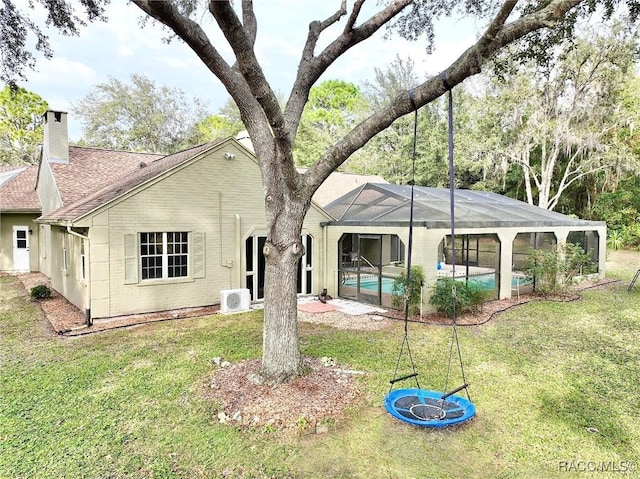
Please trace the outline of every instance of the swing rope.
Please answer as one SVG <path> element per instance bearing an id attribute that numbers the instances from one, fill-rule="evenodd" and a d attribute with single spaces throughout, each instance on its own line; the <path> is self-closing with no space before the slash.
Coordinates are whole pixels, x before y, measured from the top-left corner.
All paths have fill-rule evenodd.
<path id="1" fill-rule="evenodd" d="M 447 80 L 446 72 L 442 71 L 440 76 L 448 93 L 448 155 L 449 177 L 450 209 L 451 241 L 452 283 L 452 338 L 450 348 L 447 372 L 443 391 L 447 391 L 451 371 L 455 345 L 460 366 L 463 385 L 458 388 L 455 392 L 464 389 L 469 400 L 471 400 L 468 390 L 468 384 L 466 380 L 460 345 L 457 330 L 457 313 L 456 278 L 455 231 L 455 191 L 453 151 L 454 147 L 453 124 L 453 99 L 452 90 Z"/>
<path id="2" fill-rule="evenodd" d="M 410 378 L 415 378 L 416 386 L 419 390 L 420 388 L 417 369 L 410 349 L 408 331 L 408 323 L 410 304 L 409 298 L 411 290 L 411 275 L 413 240 L 413 223 L 414 201 L 415 169 L 417 145 L 417 136 L 418 110 L 414 100 L 414 93 L 412 88 L 408 93 L 411 104 L 414 110 L 414 125 L 412 155 L 412 170 L 410 184 L 411 188 L 410 203 L 409 232 L 408 243 L 407 266 L 405 289 L 404 328 L 404 337 L 400 349 L 394 372 L 393 378 L 390 382 L 390 392 L 395 383 Z M 412 373 L 401 377 L 396 377 L 405 346 L 411 363 Z"/>
<path id="3" fill-rule="evenodd" d="M 449 355 L 449 360 L 444 391 L 447 391 L 454 352 L 455 343 L 462 373 L 463 385 L 447 392 L 438 392 L 421 389 L 417 380 L 418 373 L 409 347 L 408 330 L 410 303 L 410 290 L 413 239 L 414 197 L 418 110 L 415 103 L 413 90 L 409 90 L 409 99 L 414 110 L 414 128 L 409 229 L 406 284 L 405 289 L 404 335 L 389 392 L 384 401 L 386 410 L 396 418 L 414 425 L 425 427 L 442 427 L 467 421 L 475 415 L 475 407 L 470 401 L 462 360 L 456 325 L 455 254 L 454 193 L 453 147 L 453 107 L 452 92 L 444 72 L 440 75 L 449 94 L 449 164 L 450 186 L 451 223 L 453 269 L 452 294 L 453 302 L 453 335 Z M 401 377 L 396 376 L 405 348 L 406 348 L 413 372 Z M 392 392 L 394 383 L 414 377 L 418 389 L 400 389 Z M 469 400 L 453 395 L 463 389 L 466 391 Z"/>
<path id="4" fill-rule="evenodd" d="M 452 90 L 447 80 L 446 72 L 442 71 L 441 77 L 448 94 L 448 151 L 450 207 L 451 241 L 452 275 L 452 299 L 453 303 L 452 326 L 452 335 L 445 383 L 443 391 L 447 391 L 455 350 L 460 366 L 463 385 L 442 395 L 440 401 L 463 389 L 471 402 L 466 379 L 457 329 L 457 301 L 455 281 L 456 275 L 455 242 L 455 191 L 453 152 L 454 143 L 453 132 L 453 101 Z M 414 188 L 415 184 L 415 168 L 417 152 L 417 137 L 418 109 L 415 103 L 413 88 L 409 92 L 409 99 L 414 110 L 414 123 L 412 157 L 412 163 L 409 229 L 404 318 L 404 335 L 394 372 L 393 378 L 390 382 L 390 392 L 396 382 L 414 378 L 418 389 L 421 389 L 417 378 L 418 374 L 410 348 L 408 329 L 410 304 L 409 299 L 410 293 L 413 239 Z M 404 376 L 397 377 L 399 366 L 405 347 L 411 364 L 412 372 Z"/>

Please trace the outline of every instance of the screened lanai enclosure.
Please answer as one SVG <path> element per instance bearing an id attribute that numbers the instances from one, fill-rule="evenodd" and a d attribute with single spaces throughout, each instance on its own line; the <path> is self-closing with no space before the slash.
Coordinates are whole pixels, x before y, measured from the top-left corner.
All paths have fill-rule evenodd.
<path id="1" fill-rule="evenodd" d="M 515 296 L 534 288 L 535 279 L 527 275 L 527 266 L 532 250 L 551 249 L 562 243 L 570 242 L 579 245 L 591 258 L 598 276 L 604 277 L 606 233 L 605 223 L 577 219 L 490 192 L 463 190 L 455 190 L 455 242 L 451 236 L 449 189 L 414 187 L 412 265 L 422 267 L 425 277 L 423 292 L 423 308 L 429 310 L 428 300 L 437 281 L 453 275 L 452 240 L 454 245 L 456 279 L 475 283 L 495 299 Z M 334 273 L 328 282 L 338 296 L 392 308 L 392 286 L 398 276 L 406 273 L 405 260 L 407 256 L 411 198 L 411 186 L 367 183 L 326 206 L 326 211 L 335 219 L 327 223 L 327 251 L 328 271 Z"/>

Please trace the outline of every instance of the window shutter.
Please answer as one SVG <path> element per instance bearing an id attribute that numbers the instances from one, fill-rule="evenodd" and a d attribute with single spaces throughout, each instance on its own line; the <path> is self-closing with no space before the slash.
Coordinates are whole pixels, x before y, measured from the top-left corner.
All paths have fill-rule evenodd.
<path id="1" fill-rule="evenodd" d="M 128 234 L 124 236 L 124 280 L 125 284 L 133 284 L 138 282 L 138 261 L 136 235 L 134 234 Z"/>
<path id="2" fill-rule="evenodd" d="M 193 259 L 193 278 L 201 278 L 205 277 L 205 236 L 204 232 L 194 232 L 192 235 L 193 240 L 192 249 L 191 248 Z"/>

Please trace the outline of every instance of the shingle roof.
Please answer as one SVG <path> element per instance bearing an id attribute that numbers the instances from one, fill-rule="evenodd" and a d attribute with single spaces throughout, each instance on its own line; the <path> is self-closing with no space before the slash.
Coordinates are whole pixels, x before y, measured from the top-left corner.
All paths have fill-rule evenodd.
<path id="1" fill-rule="evenodd" d="M 157 159 L 162 158 L 163 155 L 144 153 L 139 153 L 83 147 L 69 146 L 69 163 L 49 163 L 64 205 L 68 205 L 99 189 L 131 174 L 139 168 L 140 163 L 150 163 Z"/>
<path id="2" fill-rule="evenodd" d="M 551 211 L 491 192 L 466 190 L 455 190 L 454 198 L 456 226 L 466 228 L 556 226 L 592 226 L 605 224 L 600 222 L 582 220 Z M 369 225 L 373 226 L 392 225 L 408 225 L 410 214 L 411 187 L 406 185 L 376 184 L 367 184 L 347 194 L 326 206 L 325 209 L 338 220 L 330 224 Z M 448 189 L 415 186 L 414 193 L 413 220 L 415 225 L 428 228 L 450 228 L 450 198 Z"/>
<path id="3" fill-rule="evenodd" d="M 41 208 L 37 194 L 35 190 L 37 173 L 38 169 L 36 164 L 28 167 L 10 179 L 0 187 L 0 211 L 13 211 L 17 212 L 28 211 L 39 212 Z M 9 169 L 4 170 L 9 172 Z"/>
<path id="4" fill-rule="evenodd" d="M 221 140 L 201 145 L 171 155 L 156 159 L 151 162 L 145 162 L 145 166 L 139 165 L 134 169 L 129 171 L 119 179 L 98 189 L 75 202 L 69 203 L 65 202 L 65 206 L 40 217 L 39 219 L 46 222 L 67 222 L 75 220 L 138 186 L 156 177 L 224 141 Z"/>

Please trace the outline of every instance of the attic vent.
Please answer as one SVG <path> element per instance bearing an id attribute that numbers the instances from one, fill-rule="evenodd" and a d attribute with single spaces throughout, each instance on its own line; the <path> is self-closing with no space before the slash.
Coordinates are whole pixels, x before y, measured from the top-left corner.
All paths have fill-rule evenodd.
<path id="1" fill-rule="evenodd" d="M 148 165 L 144 162 L 140 162 L 139 164 L 139 168 L 141 169 L 146 167 Z"/>

